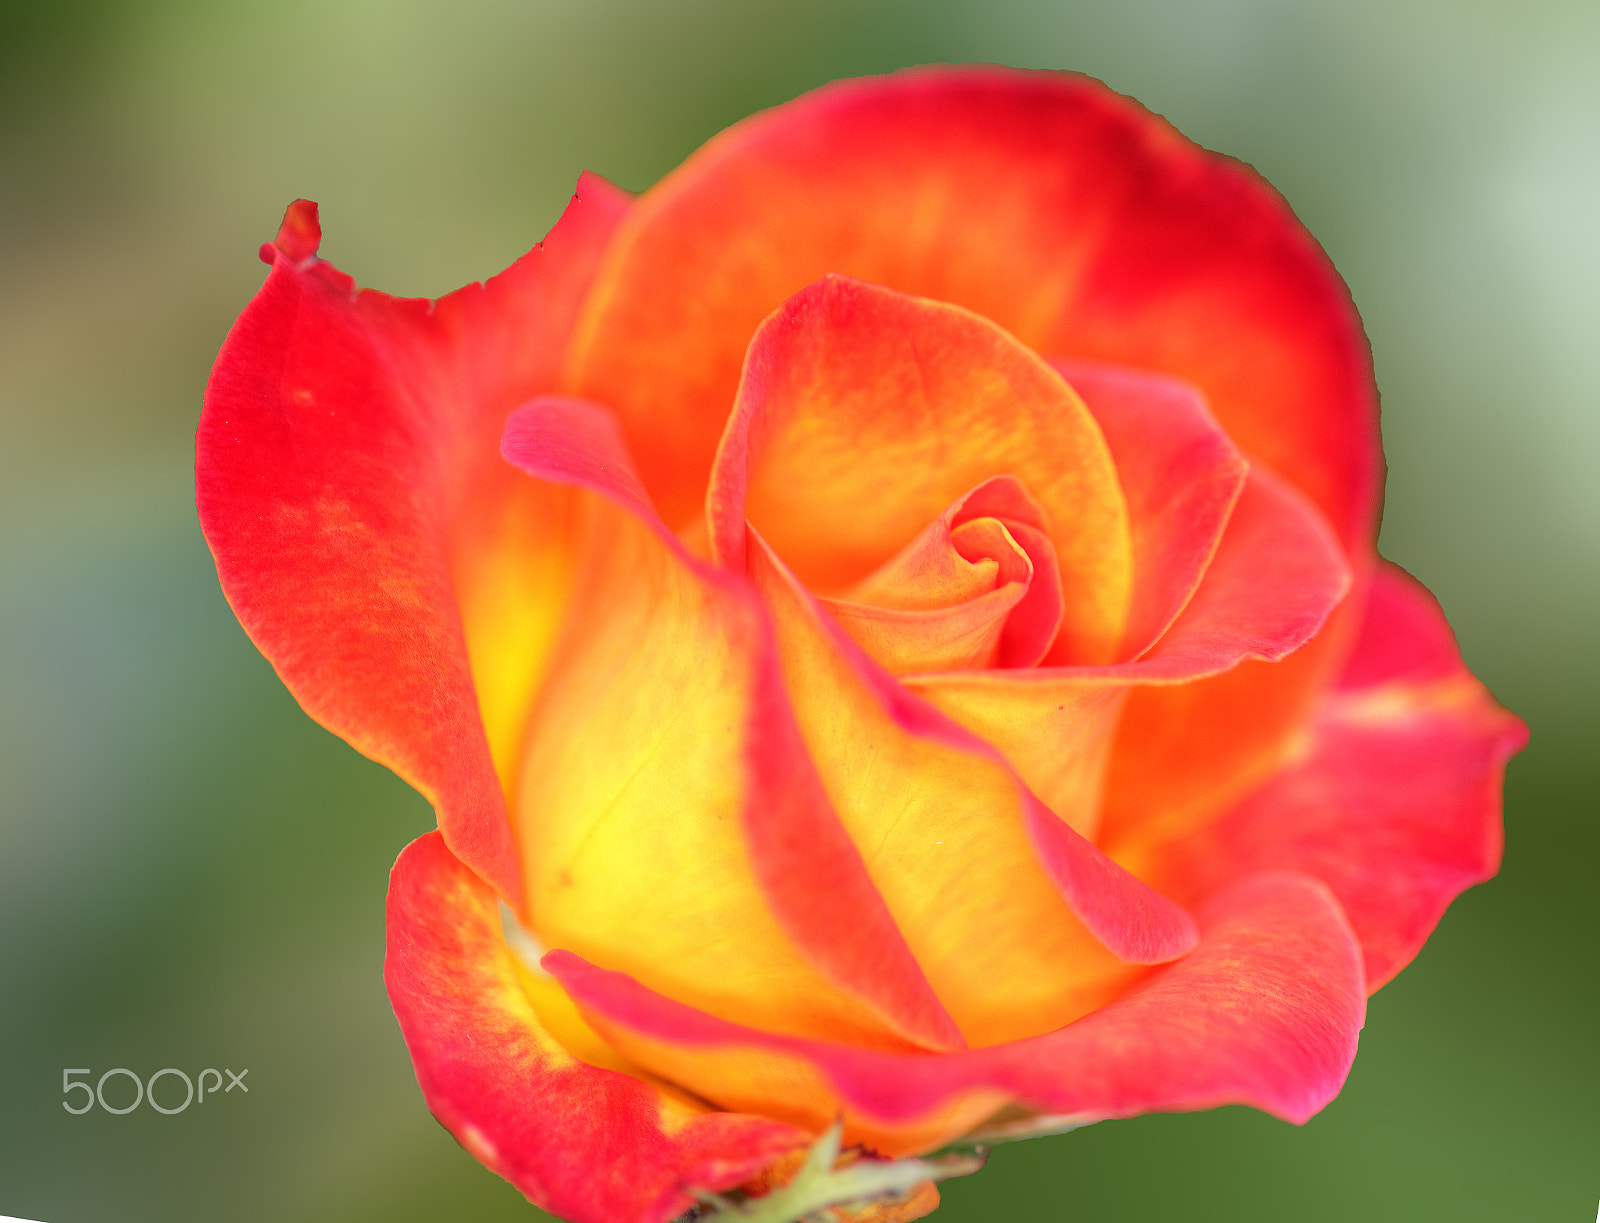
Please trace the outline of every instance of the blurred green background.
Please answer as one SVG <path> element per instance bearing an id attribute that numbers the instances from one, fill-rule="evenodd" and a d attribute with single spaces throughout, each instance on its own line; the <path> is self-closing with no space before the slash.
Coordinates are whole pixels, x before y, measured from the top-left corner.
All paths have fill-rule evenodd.
<path id="1" fill-rule="evenodd" d="M 1197 141 L 1252 162 L 1285 194 L 1349 280 L 1375 346 L 1390 470 L 1382 547 L 1439 593 L 1474 669 L 1533 726 L 1533 746 L 1509 770 L 1505 873 L 1457 903 L 1418 962 L 1376 999 L 1345 1094 L 1302 1130 L 1242 1109 L 1114 1123 L 999 1150 L 986 1173 L 949 1186 L 940 1220 L 1583 1220 L 1600 1198 L 1600 926 L 1596 905 L 1600 568 L 1600 10 L 1589 0 L 1126 0 L 853 1 L 587 0 L 3 1 L 0 15 L 0 1212 L 58 1223 L 505 1220 L 539 1217 L 511 1188 L 477 1166 L 426 1114 L 380 982 L 385 874 L 400 844 L 432 823 L 416 795 L 304 718 L 225 608 L 191 508 L 191 444 L 203 383 L 227 327 L 264 275 L 254 253 L 295 195 L 322 202 L 327 256 L 366 285 L 429 296 L 495 272 L 545 234 L 583 168 L 642 189 L 726 123 L 831 78 L 944 59 L 1083 69 L 1163 113 Z M 248 1087 L 175 1116 L 62 1112 L 61 1069 L 248 1067 Z"/>

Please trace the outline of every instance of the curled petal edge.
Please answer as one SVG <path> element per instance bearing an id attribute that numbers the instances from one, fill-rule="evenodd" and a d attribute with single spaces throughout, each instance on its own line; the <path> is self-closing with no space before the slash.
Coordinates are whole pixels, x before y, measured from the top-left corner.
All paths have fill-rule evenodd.
<path id="1" fill-rule="evenodd" d="M 390 879 L 385 982 L 429 1109 L 470 1153 L 541 1207 L 574 1223 L 666 1223 L 696 1204 L 695 1192 L 721 1192 L 746 1182 L 775 1160 L 808 1144 L 811 1135 L 768 1118 L 719 1112 L 650 1082 L 642 1073 L 603 1068 L 580 1061 L 551 1034 L 520 983 L 517 966 L 500 932 L 500 899 L 432 833 L 417 839 L 400 855 Z"/>
<path id="2" fill-rule="evenodd" d="M 1493 876 L 1500 865 L 1502 780 L 1507 761 L 1525 746 L 1529 732 L 1520 719 L 1500 708 L 1464 666 L 1445 618 L 1426 588 L 1398 567 L 1383 561 L 1374 576 L 1364 624 L 1344 674 L 1317 711 L 1295 758 L 1267 782 L 1200 830 L 1142 854 L 1151 875 L 1179 897 L 1201 895 L 1250 870 L 1293 869 L 1324 879 L 1339 898 L 1362 944 L 1369 988 L 1376 991 L 1412 960 L 1458 893 Z"/>
<path id="3" fill-rule="evenodd" d="M 1200 908 L 1203 940 L 1189 956 L 1156 972 L 1117 1000 L 1056 1032 L 1003 1045 L 946 1054 L 892 1055 L 779 1036 L 739 1027 L 646 990 L 626 976 L 596 968 L 563 951 L 550 952 L 543 961 L 588 1018 L 614 1045 L 661 1073 L 692 1081 L 697 1065 L 711 1059 L 748 1066 L 740 1098 L 719 1101 L 728 1107 L 755 1108 L 804 1126 L 826 1126 L 830 1109 L 843 1109 L 847 1134 L 890 1156 L 925 1150 L 979 1127 L 982 1117 L 1016 1102 L 1040 1114 L 1089 1120 L 1244 1103 L 1301 1124 L 1337 1095 L 1351 1066 L 1366 1009 L 1359 945 L 1328 887 L 1301 874 L 1268 872 L 1235 882 Z"/>

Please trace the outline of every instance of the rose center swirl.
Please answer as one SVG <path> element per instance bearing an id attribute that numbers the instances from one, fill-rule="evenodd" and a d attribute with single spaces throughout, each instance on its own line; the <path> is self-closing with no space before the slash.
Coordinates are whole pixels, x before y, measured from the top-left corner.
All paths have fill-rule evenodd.
<path id="1" fill-rule="evenodd" d="M 1017 478 L 997 475 L 962 496 L 888 561 L 837 596 L 818 598 L 850 637 L 891 674 L 1034 666 L 1044 658 L 1059 629 L 1063 612 L 1063 592 L 1055 550 L 1045 529 L 1042 512 Z"/>

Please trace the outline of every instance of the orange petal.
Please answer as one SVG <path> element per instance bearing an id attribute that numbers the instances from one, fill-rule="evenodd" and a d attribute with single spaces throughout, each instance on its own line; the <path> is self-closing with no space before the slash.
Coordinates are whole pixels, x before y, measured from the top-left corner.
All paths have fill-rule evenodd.
<path id="1" fill-rule="evenodd" d="M 962 496 L 893 558 L 846 592 L 847 598 L 817 600 L 868 654 L 892 674 L 971 668 L 1033 666 L 1046 654 L 1059 629 L 1064 601 L 1053 546 L 1036 524 L 1043 516 L 1016 478 L 1002 475 Z M 1017 516 L 1004 518 L 988 516 L 1010 510 Z"/>
<path id="2" fill-rule="evenodd" d="M 669 522 L 687 521 L 697 508 L 750 335 L 781 302 L 827 273 L 838 273 L 972 309 L 1046 356 L 1080 357 L 1171 374 L 1196 385 L 1234 441 L 1309 493 L 1348 548 L 1369 551 L 1382 467 L 1368 346 L 1343 282 L 1279 196 L 1246 165 L 1202 150 L 1137 104 L 1084 77 L 992 67 L 938 67 L 834 84 L 731 127 L 640 198 L 592 294 L 568 364 L 569 388 L 617 408 L 646 480 Z"/>
<path id="3" fill-rule="evenodd" d="M 1132 576 L 1126 509 L 1108 451 L 1092 416 L 1057 373 L 998 328 L 965 310 L 831 275 L 796 294 L 756 331 L 707 495 L 708 522 L 717 556 L 737 569 L 743 562 L 743 525 L 748 519 L 809 588 L 832 595 L 865 577 L 895 555 L 959 496 L 997 474 L 1013 475 L 1041 507 L 1066 593 L 1056 651 L 1082 662 L 1110 662 L 1123 635 Z"/>
<path id="4" fill-rule="evenodd" d="M 1032 576 L 1032 564 L 1025 551 L 1018 546 L 997 518 L 976 518 L 966 547 L 959 546 L 954 521 L 966 497 L 931 523 L 897 555 L 845 592 L 844 599 L 860 604 L 899 610 L 940 610 L 980 596 L 1011 583 L 1026 583 Z"/>
<path id="5" fill-rule="evenodd" d="M 1136 678 L 1121 668 L 1036 668 L 1020 670 L 955 671 L 907 676 L 902 682 L 912 692 L 997 749 L 1027 786 L 1050 810 L 1085 838 L 1097 841 L 1106 768 L 1119 717 Z"/>
<path id="6" fill-rule="evenodd" d="M 568 619 L 530 722 L 514 814 L 527 877 L 528 923 L 542 940 L 627 972 L 676 997 L 772 1030 L 821 1035 L 874 1047 L 959 1047 L 962 1038 L 929 988 L 821 789 L 797 734 L 773 656 L 772 638 L 761 604 L 744 579 L 694 560 L 653 514 L 609 414 L 581 401 L 546 398 L 513 414 L 502 446 L 508 459 L 533 476 L 585 489 L 586 533 Z"/>
<path id="7" fill-rule="evenodd" d="M 1297 652 L 1276 663 L 1247 660 L 1229 670 L 1187 683 L 1141 686 L 1129 693 L 1105 773 L 1098 843 L 1124 862 L 1138 862 L 1140 844 L 1159 842 L 1201 825 L 1267 779 L 1291 757 L 1343 655 L 1346 616 L 1337 608 L 1321 634 Z"/>
<path id="8" fill-rule="evenodd" d="M 819 599 L 820 603 L 860 647 L 891 674 L 900 675 L 922 671 L 990 667 L 997 656 L 1009 612 L 1019 604 L 1027 589 L 1023 583 L 1012 582 L 951 607 L 932 609 L 895 609 L 843 600 Z"/>

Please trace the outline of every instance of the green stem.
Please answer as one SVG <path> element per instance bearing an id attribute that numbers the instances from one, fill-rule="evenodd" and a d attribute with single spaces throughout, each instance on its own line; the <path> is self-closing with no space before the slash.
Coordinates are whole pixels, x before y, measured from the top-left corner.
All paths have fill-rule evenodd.
<path id="1" fill-rule="evenodd" d="M 804 1164 L 789 1183 L 761 1197 L 740 1200 L 712 1194 L 698 1195 L 712 1210 L 706 1218 L 741 1223 L 811 1223 L 827 1207 L 903 1196 L 920 1183 L 971 1174 L 984 1166 L 986 1151 L 956 1153 L 935 1159 L 910 1159 L 888 1162 L 861 1160 L 836 1169 L 842 1126 L 836 1122 L 809 1150 Z"/>

